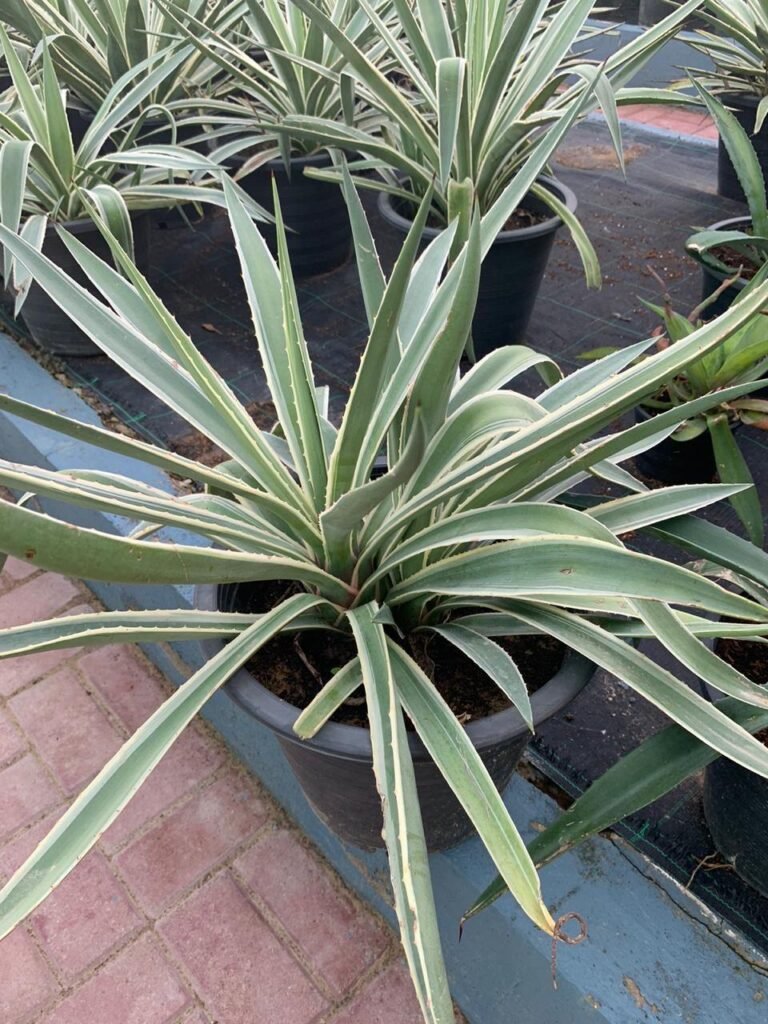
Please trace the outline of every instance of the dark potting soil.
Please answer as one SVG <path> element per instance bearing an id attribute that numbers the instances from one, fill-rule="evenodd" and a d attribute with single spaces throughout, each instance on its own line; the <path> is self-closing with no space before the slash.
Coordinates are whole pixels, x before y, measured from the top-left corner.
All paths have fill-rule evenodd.
<path id="1" fill-rule="evenodd" d="M 750 281 L 755 275 L 759 268 L 749 261 L 745 254 L 730 246 L 724 245 L 716 247 L 712 251 L 713 255 L 732 271 L 733 276 L 737 276 Z"/>
<path id="2" fill-rule="evenodd" d="M 355 655 L 355 645 L 351 637 L 329 631 L 309 630 L 298 633 L 279 635 L 264 645 L 247 667 L 263 686 L 294 707 L 305 708 L 328 680 Z M 416 634 L 403 644 L 407 652 L 427 674 L 462 724 L 505 710 L 512 703 L 474 662 L 442 638 L 434 634 Z M 515 636 L 496 640 L 515 661 L 531 694 L 542 686 L 560 669 L 564 655 L 563 644 L 546 637 Z M 243 587 L 238 591 L 238 610 L 246 612 L 264 612 L 297 590 L 295 584 L 276 582 Z M 362 690 L 358 690 L 333 716 L 333 721 L 367 728 L 368 720 Z"/>
<path id="3" fill-rule="evenodd" d="M 557 238 L 528 333 L 529 345 L 554 357 L 567 373 L 584 365 L 581 354 L 595 348 L 629 344 L 648 337 L 658 321 L 639 299 L 658 302 L 660 276 L 677 309 L 691 310 L 701 299 L 701 268 L 683 252 L 685 240 L 696 227 L 747 213 L 744 205 L 716 195 L 717 149 L 623 128 L 627 165 L 626 180 L 617 166 L 609 134 L 603 124 L 585 123 L 572 132 L 553 163 L 553 172 L 578 194 L 580 219 L 596 246 L 603 270 L 603 290 L 587 290 L 577 252 L 564 229 Z M 240 271 L 225 218 L 215 213 L 191 229 L 158 230 L 153 241 L 152 284 L 200 349 L 244 404 L 261 406 L 270 400 L 254 337 Z M 569 707 L 540 728 L 529 755 L 536 766 L 570 796 L 578 795 L 613 762 L 668 722 L 665 716 L 617 679 L 600 672 L 595 681 Z M 715 850 L 701 811 L 701 778 L 695 777 L 620 826 L 629 841 L 685 885 L 694 874 L 691 890 L 755 943 L 768 951 L 768 903 L 729 870 L 696 869 Z M 355 268 L 352 261 L 331 274 L 297 283 L 302 320 L 318 384 L 330 386 L 330 416 L 337 421 L 345 404 L 368 331 Z M 111 411 L 112 421 L 164 447 L 189 443 L 189 426 L 105 357 L 65 360 L 66 378 L 90 400 Z M 763 508 L 768 510 L 768 436 L 745 426 L 738 439 L 755 479 Z M 362 196 L 385 270 L 392 265 L 403 239 L 377 216 L 375 193 Z M 729 504 L 722 503 L 704 511 L 701 516 L 741 535 L 742 531 Z M 640 649 L 688 681 L 689 675 L 658 645 L 644 641 Z M 625 542 L 684 561 L 684 555 L 639 536 Z M 533 372 L 518 380 L 519 389 L 534 395 L 541 385 Z M 593 488 L 619 496 L 609 485 Z"/>

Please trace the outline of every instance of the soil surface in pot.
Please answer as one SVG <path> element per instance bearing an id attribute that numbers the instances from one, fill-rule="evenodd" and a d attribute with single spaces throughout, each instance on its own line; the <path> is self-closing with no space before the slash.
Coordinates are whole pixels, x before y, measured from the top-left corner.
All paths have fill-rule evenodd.
<path id="1" fill-rule="evenodd" d="M 741 252 L 730 246 L 724 245 L 716 247 L 712 250 L 712 254 L 732 271 L 734 275 L 739 274 L 743 279 L 750 280 L 757 272 L 758 268 L 749 262 Z"/>
<path id="2" fill-rule="evenodd" d="M 551 219 L 554 215 L 550 212 L 539 212 L 527 209 L 521 206 L 513 212 L 504 224 L 502 231 L 508 231 L 531 227 Z M 431 213 L 427 219 L 427 226 L 443 230 L 445 226 L 444 222 Z M 404 216 L 413 217 L 415 208 L 410 208 L 404 204 L 393 204 L 398 213 Z"/>
<path id="3" fill-rule="evenodd" d="M 247 666 L 260 683 L 277 696 L 298 708 L 306 707 L 332 675 L 354 656 L 355 648 L 353 639 L 323 631 L 311 630 L 295 634 L 282 634 L 267 643 Z M 462 724 L 502 711 L 510 706 L 508 698 L 471 660 L 438 635 L 419 635 L 405 642 L 405 648 L 430 678 Z M 514 659 L 532 694 L 550 680 L 560 668 L 566 651 L 563 645 L 548 637 L 515 636 L 495 639 Z M 242 601 L 238 601 L 238 610 L 249 613 L 266 611 L 298 589 L 293 584 L 277 582 L 242 587 Z M 343 724 L 367 727 L 368 720 L 362 691 L 357 691 L 334 715 L 332 720 Z"/>
<path id="4" fill-rule="evenodd" d="M 722 638 L 715 643 L 715 651 L 722 659 L 740 672 L 749 679 L 760 685 L 768 684 L 768 645 L 752 641 L 747 641 L 730 638 Z M 756 734 L 756 738 L 768 748 L 768 729 Z"/>

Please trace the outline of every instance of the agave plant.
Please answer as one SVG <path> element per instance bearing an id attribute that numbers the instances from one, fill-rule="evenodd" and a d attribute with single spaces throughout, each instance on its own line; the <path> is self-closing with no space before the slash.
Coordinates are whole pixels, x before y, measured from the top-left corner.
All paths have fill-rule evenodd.
<path id="1" fill-rule="evenodd" d="M 114 129 L 134 114 L 140 105 L 175 69 L 183 58 L 179 54 L 144 76 L 126 92 L 119 85 L 104 99 L 79 147 L 74 144 L 66 113 L 66 90 L 60 86 L 47 43 L 43 43 L 40 85 L 33 81 L 19 59 L 4 28 L 0 24 L 0 44 L 15 86 L 16 100 L 4 111 L 0 111 L 0 222 L 11 231 L 18 232 L 38 249 L 43 246 L 49 225 L 72 222 L 98 214 L 108 222 L 122 248 L 133 253 L 132 211 L 170 207 L 185 202 L 202 202 L 225 205 L 220 187 L 221 169 L 209 159 L 178 146 L 149 146 L 106 151 Z M 4 255 L 4 279 L 15 294 L 17 314 L 27 294 L 31 279 L 6 248 Z M 241 193 L 253 216 L 263 220 L 272 218 L 252 200 Z"/>
<path id="2" fill-rule="evenodd" d="M 749 212 L 749 223 L 741 230 L 732 227 L 710 228 L 696 232 L 686 241 L 686 249 L 692 257 L 723 278 L 741 270 L 747 278 L 768 261 L 768 205 L 763 171 L 748 134 L 731 111 L 696 78 L 693 83 L 716 124 L 721 138 L 733 165 L 747 201 Z"/>
<path id="3" fill-rule="evenodd" d="M 210 696 L 272 637 L 283 631 L 324 630 L 344 633 L 356 644 L 352 659 L 333 674 L 295 723 L 299 737 L 313 736 L 356 689 L 364 688 L 400 932 L 426 1022 L 447 1024 L 453 1013 L 440 947 L 424 837 L 405 729 L 406 714 L 471 820 L 522 910 L 548 934 L 557 934 L 529 853 L 466 732 L 408 648 L 408 637 L 436 632 L 470 656 L 528 719 L 531 705 L 516 665 L 491 638 L 514 633 L 547 634 L 617 675 L 670 716 L 686 735 L 768 777 L 768 752 L 729 714 L 715 708 L 627 642 L 637 635 L 652 635 L 751 714 L 768 706 L 766 694 L 713 655 L 699 638 L 721 630 L 768 633 L 768 609 L 678 564 L 631 551 L 621 538 L 647 529 L 714 563 L 768 585 L 768 555 L 690 514 L 737 489 L 719 484 L 649 492 L 618 465 L 714 402 L 710 395 L 616 434 L 600 432 L 689 362 L 717 347 L 766 303 L 768 284 L 763 283 L 723 317 L 638 364 L 645 342 L 561 378 L 551 361 L 517 345 L 496 351 L 461 379 L 457 372 L 473 313 L 482 250 L 479 216 L 473 216 L 467 243 L 446 270 L 456 225 L 444 231 L 414 263 L 432 198 L 428 191 L 390 277 L 385 279 L 360 202 L 348 174 L 343 177 L 371 334 L 340 424 L 328 421 L 325 391 L 315 387 L 278 209 L 279 267 L 229 182 L 224 187 L 259 346 L 280 426 L 270 435 L 259 429 L 113 240 L 125 278 L 63 231 L 61 236 L 105 301 L 85 292 L 22 238 L 0 225 L 0 238 L 54 300 L 112 359 L 222 448 L 231 459 L 215 469 L 0 394 L 0 409 L 198 482 L 207 493 L 165 493 L 123 476 L 84 469 L 60 473 L 1 461 L 0 484 L 17 491 L 126 517 L 137 524 L 132 537 L 83 528 L 23 504 L 1 506 L 0 549 L 46 569 L 85 578 L 154 584 L 285 580 L 297 590 L 264 613 L 145 611 L 92 613 L 0 631 L 1 658 L 74 645 L 218 636 L 229 642 L 157 710 L 91 783 L 0 893 L 0 938 L 36 907 L 97 840 Z M 583 510 L 568 505 L 570 488 L 590 474 L 609 479 L 628 493 Z M 535 400 L 506 388 L 517 374 L 537 365 L 548 385 Z M 149 537 L 160 527 L 181 527 L 212 543 L 206 548 Z M 383 450 L 389 469 L 374 480 L 374 465 Z M 743 624 L 712 624 L 712 613 Z M 721 392 L 724 399 L 742 394 L 741 385 Z"/>
<path id="4" fill-rule="evenodd" d="M 704 54 L 712 61 L 714 68 L 701 77 L 702 82 L 715 93 L 752 97 L 758 101 L 755 130 L 759 131 L 768 112 L 768 11 L 761 0 L 704 0 L 698 15 L 711 27 L 712 31 L 699 31 L 689 39 L 689 44 Z"/>
<path id="5" fill-rule="evenodd" d="M 716 349 L 692 361 L 674 377 L 666 381 L 657 394 L 645 400 L 644 405 L 655 413 L 719 391 L 732 385 L 751 382 L 755 391 L 764 386 L 763 375 L 768 372 L 768 333 L 766 329 L 766 311 L 762 310 Z M 751 484 L 749 488 L 732 496 L 731 503 L 753 542 L 762 548 L 764 540 L 763 516 L 759 498 L 748 466 L 733 435 L 733 428 L 741 423 L 768 430 L 768 401 L 747 392 L 737 398 L 724 401 L 685 421 L 674 433 L 675 441 L 690 441 L 709 433 L 720 479 L 723 483 L 736 482 Z M 687 337 L 701 324 L 707 309 L 719 296 L 717 291 L 687 317 L 673 311 L 668 299 L 664 307 L 646 303 L 663 321 L 664 333 L 657 343 L 661 345 L 675 344 Z M 719 291 L 724 291 L 733 285 L 734 279 L 725 280 Z M 752 288 L 751 284 L 735 301 L 742 302 Z"/>
<path id="6" fill-rule="evenodd" d="M 218 67 L 228 84 L 229 97 L 206 103 L 206 113 L 216 127 L 212 137 L 218 139 L 217 158 L 222 161 L 244 151 L 255 150 L 240 173 L 246 174 L 259 165 L 281 155 L 287 166 L 291 157 L 312 152 L 318 145 L 302 135 L 276 134 L 274 128 L 291 116 L 314 117 L 349 124 L 362 131 L 375 131 L 383 116 L 375 113 L 355 95 L 354 81 L 346 70 L 346 57 L 314 21 L 301 13 L 290 0 L 231 0 L 229 8 L 246 9 L 237 33 L 216 31 L 186 6 L 168 1 L 168 14 L 177 22 L 177 28 L 209 62 Z M 387 47 L 365 10 L 350 0 L 318 0 L 324 16 L 382 72 L 387 71 Z M 373 9 L 385 25 L 391 22 L 390 0 L 374 0 Z"/>
<path id="7" fill-rule="evenodd" d="M 45 40 L 59 78 L 89 111 L 98 111 L 117 83 L 139 66 L 149 72 L 162 65 L 178 40 L 174 24 L 155 0 L 0 0 L 0 19 L 18 40 L 40 53 Z M 192 47 L 186 47 L 184 60 L 177 63 L 173 74 L 166 75 L 142 100 L 143 111 L 155 117 L 163 115 L 170 121 L 174 109 L 188 110 L 191 101 L 209 96 L 216 91 L 220 70 Z M 239 17 L 238 5 L 207 4 L 204 0 L 182 0 L 184 9 L 200 17 L 206 30 L 225 32 L 237 24 Z"/>
<path id="8" fill-rule="evenodd" d="M 381 178 L 361 177 L 356 182 L 362 187 L 383 189 L 415 208 L 427 190 L 432 190 L 432 223 L 445 224 L 458 218 L 457 248 L 466 241 L 468 227 L 467 196 L 472 193 L 483 216 L 495 226 L 494 237 L 509 217 L 505 196 L 534 149 L 553 151 L 569 127 L 599 104 L 604 111 L 619 155 L 620 135 L 614 91 L 628 82 L 701 0 L 689 0 L 652 29 L 620 49 L 601 66 L 573 57 L 573 47 L 588 31 L 586 23 L 595 5 L 589 0 L 539 0 L 510 4 L 503 0 L 455 2 L 392 0 L 391 6 L 399 21 L 399 30 L 393 29 L 367 0 L 358 4 L 387 46 L 398 75 L 387 77 L 360 45 L 340 28 L 317 0 L 291 0 L 348 61 L 345 73 L 353 79 L 357 95 L 386 116 L 386 123 L 373 130 L 298 112 L 285 117 L 282 130 L 291 136 L 364 154 L 366 171 L 375 168 Z M 599 284 L 599 269 L 592 249 L 576 218 L 553 193 L 532 182 L 532 191 L 570 227 L 581 253 L 590 283 Z M 674 91 L 623 89 L 618 102 L 680 102 Z M 320 67 L 304 58 L 300 67 Z"/>

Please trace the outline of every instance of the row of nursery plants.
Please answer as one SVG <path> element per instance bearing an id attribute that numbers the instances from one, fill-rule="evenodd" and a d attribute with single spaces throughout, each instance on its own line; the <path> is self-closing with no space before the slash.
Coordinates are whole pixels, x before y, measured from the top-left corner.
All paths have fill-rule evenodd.
<path id="1" fill-rule="evenodd" d="M 92 344 L 225 452 L 228 460 L 213 468 L 141 440 L 79 423 L 0 391 L 0 411 L 195 483 L 192 493 L 84 466 L 59 473 L 0 459 L 0 484 L 24 498 L 0 504 L 0 551 L 67 576 L 132 584 L 196 584 L 195 608 L 88 613 L 0 631 L 0 657 L 115 642 L 201 641 L 206 663 L 125 743 L 0 892 L 0 938 L 23 921 L 98 840 L 210 697 L 223 686 L 240 707 L 273 730 L 317 814 L 345 840 L 363 849 L 386 845 L 402 941 L 425 1022 L 447 1024 L 454 1014 L 438 934 L 427 853 L 477 832 L 499 872 L 468 915 L 509 891 L 532 921 L 551 937 L 562 935 L 541 891 L 537 867 L 659 797 L 721 757 L 757 779 L 768 777 L 768 693 L 712 644 L 761 640 L 768 632 L 768 571 L 759 501 L 731 428 L 737 421 L 760 426 L 767 410 L 757 392 L 768 363 L 765 187 L 750 137 L 704 81 L 695 95 L 716 117 L 750 204 L 753 230 L 695 237 L 688 245 L 716 278 L 714 296 L 688 317 L 660 307 L 664 334 L 601 357 L 564 378 L 550 358 L 518 343 L 530 313 L 528 269 L 541 276 L 550 243 L 543 224 L 568 225 L 592 284 L 600 283 L 597 255 L 575 216 L 573 198 L 546 172 L 554 151 L 572 126 L 600 105 L 620 154 L 618 104 L 680 99 L 676 90 L 637 90 L 627 83 L 701 2 L 690 0 L 601 65 L 572 53 L 591 33 L 592 0 L 444 0 L 254 0 L 208 5 L 199 0 L 0 0 L 0 39 L 11 82 L 0 100 L 0 234 L 5 282 L 33 334 L 57 312 L 66 317 L 78 344 Z M 147 277 L 155 210 L 221 205 L 229 219 L 277 423 L 262 430 L 176 322 Z M 501 797 L 533 730 L 585 689 L 599 666 L 666 713 L 671 723 L 608 771 L 527 847 Z M 338 212 L 320 219 L 337 260 L 352 243 L 370 332 L 341 420 L 330 419 L 328 389 L 317 385 L 298 306 L 293 262 L 316 273 L 319 247 L 307 243 L 291 196 L 306 185 L 321 190 Z M 711 436 L 720 482 L 650 488 L 630 470 L 668 440 L 684 444 Z M 379 190 L 381 211 L 403 234 L 394 268 L 384 273 L 360 192 Z M 134 525 L 127 536 L 78 526 L 61 511 L 68 505 L 123 517 Z M 275 694 L 269 667 L 292 651 L 303 696 L 292 705 Z M 711 691 L 700 694 L 638 648 L 653 637 Z M 494 262 L 514 231 L 532 232 L 540 254 L 510 268 Z M 751 541 L 713 525 L 696 513 L 731 500 Z M 535 398 L 517 391 L 519 375 L 534 367 L 543 382 Z M 668 558 L 638 551 L 642 536 L 664 540 Z M 464 709 L 469 686 L 485 703 L 467 724 Z M 582 482 L 608 482 L 617 498 L 584 493 Z M 615 423 L 640 405 L 652 411 L 621 429 Z M 172 540 L 175 527 L 196 535 L 199 546 Z M 514 228 L 522 208 L 534 223 Z"/>

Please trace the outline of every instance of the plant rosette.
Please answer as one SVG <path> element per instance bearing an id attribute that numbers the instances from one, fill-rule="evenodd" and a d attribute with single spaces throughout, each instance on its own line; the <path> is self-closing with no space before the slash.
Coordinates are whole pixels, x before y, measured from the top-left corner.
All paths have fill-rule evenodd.
<path id="1" fill-rule="evenodd" d="M 573 211 L 573 202 L 557 188 L 541 188 L 536 182 L 569 129 L 599 104 L 604 112 L 620 162 L 621 142 L 617 103 L 679 102 L 679 94 L 669 90 L 626 89 L 625 84 L 698 4 L 692 0 L 600 64 L 573 56 L 573 46 L 590 34 L 587 22 L 594 5 L 587 0 L 572 0 L 559 6 L 541 2 L 509 5 L 501 0 L 471 0 L 467 3 L 412 5 L 405 0 L 394 0 L 391 7 L 401 21 L 399 31 L 391 31 L 382 14 L 366 6 L 370 20 L 386 44 L 388 61 L 374 58 L 345 33 L 315 0 L 295 0 L 295 5 L 346 59 L 345 73 L 354 87 L 354 95 L 381 116 L 371 127 L 344 119 L 297 112 L 286 116 L 275 129 L 290 138 L 364 155 L 351 166 L 358 186 L 388 193 L 396 213 L 399 201 L 415 210 L 428 189 L 432 196 L 431 224 L 439 228 L 456 221 L 455 252 L 466 242 L 472 210 L 476 205 L 483 219 L 483 257 L 493 266 L 518 248 L 505 239 L 507 227 L 544 216 L 541 224 L 529 224 L 529 239 L 538 236 L 539 252 L 532 259 L 538 278 L 554 231 L 561 221 L 569 229 L 582 260 L 588 285 L 598 287 L 602 278 L 594 248 Z M 519 339 L 533 299 L 533 272 L 527 282 L 503 279 L 503 268 L 489 269 L 482 289 L 490 292 L 493 279 L 494 306 L 484 313 L 482 292 L 477 329 L 477 350 Z M 526 210 L 513 210 L 508 201 L 521 181 Z M 315 176 L 338 181 L 339 171 L 311 172 Z M 505 290 L 508 307 L 493 330 Z"/>
<path id="2" fill-rule="evenodd" d="M 191 203 L 226 204 L 220 185 L 222 169 L 207 157 L 179 146 L 147 146 L 116 148 L 114 132 L 134 114 L 144 98 L 174 69 L 173 59 L 147 75 L 132 75 L 111 93 L 94 116 L 79 145 L 75 146 L 67 113 L 67 93 L 59 84 L 47 44 L 43 43 L 39 89 L 18 58 L 5 30 L 0 26 L 0 44 L 13 79 L 17 100 L 8 113 L 0 115 L 0 223 L 55 259 L 60 257 L 82 285 L 89 287 L 88 276 L 79 271 L 56 236 L 55 228 L 63 225 L 73 230 L 81 241 L 104 257 L 114 243 L 147 268 L 146 212 Z M 3 280 L 14 299 L 14 313 L 17 317 L 31 298 L 25 319 L 35 342 L 54 351 L 69 354 L 98 354 L 84 331 L 66 316 L 32 282 L 32 277 L 6 246 L 3 251 Z M 238 189 L 254 218 L 270 219 L 271 215 Z M 104 225 L 113 239 L 108 247 L 100 233 Z"/>
<path id="3" fill-rule="evenodd" d="M 768 703 L 764 690 L 724 667 L 702 640 L 734 628 L 712 617 L 734 620 L 751 635 L 768 635 L 768 608 L 683 565 L 629 549 L 625 541 L 639 531 L 662 537 L 688 554 L 768 586 L 768 554 L 694 514 L 746 488 L 720 484 L 649 491 L 621 466 L 692 416 L 748 390 L 743 384 L 668 410 L 650 422 L 615 431 L 615 420 L 745 326 L 768 301 L 765 272 L 725 315 L 638 363 L 651 342 L 638 343 L 563 378 L 551 360 L 519 345 L 491 352 L 462 378 L 457 373 L 474 314 L 482 251 L 481 218 L 473 213 L 466 245 L 454 250 L 455 223 L 417 256 L 433 197 L 427 192 L 389 278 L 383 274 L 358 194 L 341 168 L 370 334 L 340 423 L 330 422 L 328 388 L 316 387 L 278 206 L 279 268 L 230 181 L 223 184 L 261 356 L 279 424 L 272 433 L 261 430 L 116 244 L 120 273 L 63 231 L 60 237 L 102 296 L 76 288 L 69 276 L 19 235 L 0 224 L 0 240 L 56 303 L 121 367 L 228 454 L 230 460 L 213 469 L 153 445 L 81 423 L 0 393 L 0 410 L 171 472 L 200 485 L 193 493 L 169 493 L 114 473 L 75 468 L 62 473 L 0 460 L 0 486 L 51 501 L 53 509 L 82 506 L 130 519 L 134 529 L 124 537 L 40 512 L 27 501 L 0 507 L 0 550 L 64 575 L 137 584 L 275 585 L 277 597 L 266 611 L 174 610 L 98 612 L 0 630 L 0 657 L 102 643 L 216 639 L 228 641 L 148 719 L 101 771 L 0 892 L 0 938 L 33 911 L 90 849 L 207 701 L 276 636 L 311 633 L 344 640 L 350 656 L 334 667 L 292 725 L 297 741 L 317 738 L 351 696 L 363 696 L 401 938 L 425 1022 L 448 1024 L 454 1015 L 440 943 L 407 719 L 500 871 L 486 898 L 509 889 L 525 914 L 552 938 L 560 931 L 544 899 L 534 861 L 554 835 L 549 828 L 531 854 L 467 730 L 413 650 L 434 635 L 467 657 L 531 727 L 536 698 L 501 638 L 544 636 L 617 676 L 673 719 L 672 751 L 638 771 L 621 763 L 576 822 L 564 815 L 557 850 L 622 817 L 628 804 L 674 784 L 687 764 L 721 754 L 768 778 L 768 752 L 749 732 Z M 733 703 L 716 708 L 634 646 L 636 637 L 654 637 L 681 662 L 717 684 Z M 609 480 L 621 497 L 589 499 L 573 488 L 591 477 Z M 543 377 L 542 391 L 533 399 L 508 387 L 531 366 Z M 211 547 L 171 541 L 156 532 L 174 526 L 194 533 Z M 376 471 L 383 452 L 389 469 Z"/>

